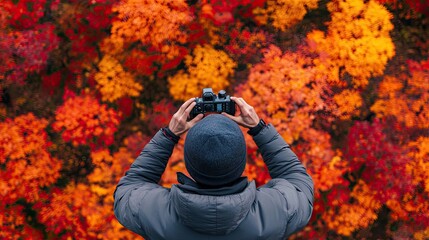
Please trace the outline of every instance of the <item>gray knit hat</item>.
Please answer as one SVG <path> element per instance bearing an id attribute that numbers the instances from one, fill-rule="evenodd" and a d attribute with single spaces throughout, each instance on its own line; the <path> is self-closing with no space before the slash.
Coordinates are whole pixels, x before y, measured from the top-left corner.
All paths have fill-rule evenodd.
<path id="1" fill-rule="evenodd" d="M 244 170 L 246 162 L 246 146 L 243 134 L 237 123 L 226 117 L 219 114 L 211 114 L 202 119 L 189 130 L 186 137 L 184 148 L 185 165 L 189 173 L 196 182 L 208 186 L 218 186 L 225 185 L 232 182 L 240 177 Z"/>

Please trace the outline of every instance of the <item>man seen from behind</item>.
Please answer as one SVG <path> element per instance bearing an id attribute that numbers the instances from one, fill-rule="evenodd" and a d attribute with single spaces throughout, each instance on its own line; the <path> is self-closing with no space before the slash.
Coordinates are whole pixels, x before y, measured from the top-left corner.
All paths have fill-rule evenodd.
<path id="1" fill-rule="evenodd" d="M 204 117 L 202 113 L 189 121 L 189 113 L 195 105 L 194 97 L 185 102 L 173 116 L 168 127 L 160 129 L 145 147 L 118 184 L 114 196 L 114 211 L 117 218 L 125 227 L 147 239 L 285 239 L 293 233 L 303 228 L 309 221 L 313 208 L 314 188 L 312 179 L 302 164 L 272 124 L 265 124 L 259 117 L 252 106 L 248 105 L 243 98 L 231 97 L 240 110 L 237 116 L 226 114 L 211 114 Z M 239 125 L 249 129 L 247 133 L 251 135 L 259 150 L 272 178 L 268 183 L 257 188 L 254 181 L 249 182 L 247 178 L 242 176 L 246 162 L 246 143 Z M 186 168 L 190 177 L 178 172 L 178 183 L 169 188 L 158 185 L 176 143 L 185 132 L 187 132 L 184 148 L 184 157 Z"/>

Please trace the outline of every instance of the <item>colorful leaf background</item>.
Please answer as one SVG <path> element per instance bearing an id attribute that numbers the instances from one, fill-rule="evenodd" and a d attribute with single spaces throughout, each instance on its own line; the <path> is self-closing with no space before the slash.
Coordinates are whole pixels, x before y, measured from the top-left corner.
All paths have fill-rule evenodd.
<path id="1" fill-rule="evenodd" d="M 429 1 L 421 0 L 200 0 L 196 1 L 174 0 L 2 0 L 0 7 L 0 239 L 135 239 L 140 238 L 121 226 L 113 214 L 113 192 L 117 183 L 144 146 L 159 128 L 167 126 L 171 117 L 184 100 L 201 95 L 202 87 L 212 87 L 215 92 L 224 89 L 231 95 L 245 98 L 266 122 L 273 123 L 307 168 L 315 183 L 315 202 L 313 216 L 306 227 L 290 238 L 295 239 L 429 239 L 429 23 Z M 260 186 L 271 178 L 254 143 L 247 134 L 248 155 L 245 174 Z M 186 172 L 183 161 L 184 135 L 176 146 L 160 184 L 167 187 L 176 183 L 176 171 Z"/>

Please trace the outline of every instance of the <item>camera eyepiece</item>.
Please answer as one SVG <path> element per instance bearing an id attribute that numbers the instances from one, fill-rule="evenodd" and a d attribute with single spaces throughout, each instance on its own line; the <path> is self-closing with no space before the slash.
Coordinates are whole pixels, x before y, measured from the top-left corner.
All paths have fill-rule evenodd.
<path id="1" fill-rule="evenodd" d="M 202 97 L 204 101 L 213 101 L 215 97 L 215 93 L 214 95 L 212 88 L 204 88 L 203 91 Z"/>

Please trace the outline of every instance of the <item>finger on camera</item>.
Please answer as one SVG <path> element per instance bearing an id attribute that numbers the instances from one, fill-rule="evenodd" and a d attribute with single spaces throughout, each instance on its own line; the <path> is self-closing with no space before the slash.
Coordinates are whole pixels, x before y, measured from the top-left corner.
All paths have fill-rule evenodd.
<path id="1" fill-rule="evenodd" d="M 239 98 L 234 98 L 235 100 L 233 101 L 237 104 L 235 104 L 236 108 L 237 111 L 238 109 L 238 115 L 240 115 L 243 111 L 245 107 L 242 102 L 241 102 Z"/>
<path id="2" fill-rule="evenodd" d="M 188 117 L 190 112 L 191 112 L 193 108 L 196 104 L 195 100 L 194 102 L 191 102 L 184 111 L 184 115 L 187 117 Z"/>
<path id="3" fill-rule="evenodd" d="M 232 99 L 236 104 L 237 105 L 238 105 L 240 109 L 243 105 L 243 103 L 239 100 L 242 98 L 235 97 L 231 97 L 231 101 Z"/>
<path id="4" fill-rule="evenodd" d="M 187 109 L 190 104 L 192 104 L 193 101 L 194 103 L 195 98 L 191 98 L 189 99 L 183 103 L 181 107 L 180 106 L 179 111 L 183 112 Z"/>
<path id="5" fill-rule="evenodd" d="M 251 106 L 247 104 L 243 98 L 238 98 L 237 101 L 238 99 L 238 104 L 241 110 L 242 109 L 247 109 L 247 108 L 251 107 Z"/>

